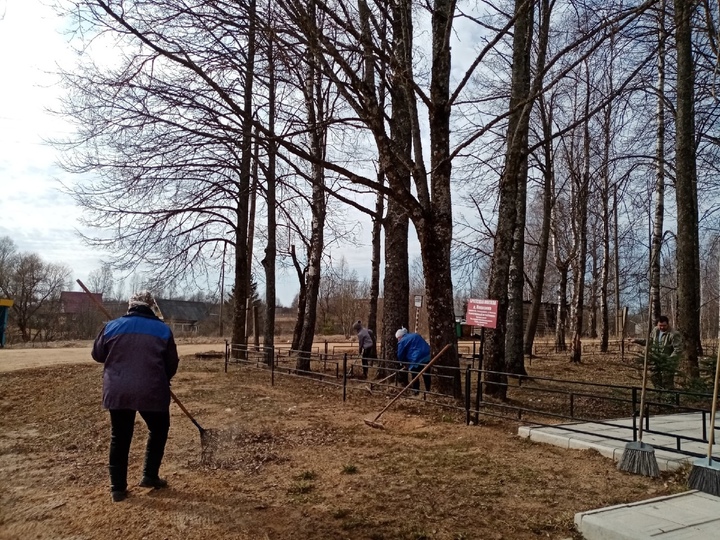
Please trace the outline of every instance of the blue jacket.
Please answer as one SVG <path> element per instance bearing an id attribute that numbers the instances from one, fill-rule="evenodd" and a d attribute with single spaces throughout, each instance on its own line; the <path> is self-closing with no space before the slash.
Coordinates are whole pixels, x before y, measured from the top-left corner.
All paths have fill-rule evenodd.
<path id="1" fill-rule="evenodd" d="M 96 361 L 104 364 L 103 377 L 103 407 L 107 409 L 129 409 L 139 411 L 163 411 L 169 409 L 170 399 L 170 381 L 177 371 L 179 360 L 176 346 L 171 329 L 153 314 L 150 309 L 143 306 L 133 308 L 124 316 L 107 323 L 95 340 L 91 355 Z"/>
<path id="2" fill-rule="evenodd" d="M 408 364 L 410 371 L 423 364 L 429 363 L 430 357 L 430 347 L 426 341 L 417 333 L 408 333 L 398 341 L 397 355 L 398 361 Z"/>

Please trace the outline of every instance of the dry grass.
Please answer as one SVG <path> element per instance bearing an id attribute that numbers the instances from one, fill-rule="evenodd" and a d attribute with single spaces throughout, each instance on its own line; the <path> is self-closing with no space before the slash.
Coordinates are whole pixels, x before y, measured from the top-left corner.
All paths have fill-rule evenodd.
<path id="1" fill-rule="evenodd" d="M 683 474 L 664 475 L 659 481 L 620 473 L 611 461 L 594 452 L 565 450 L 518 439 L 514 422 L 487 420 L 468 428 L 459 413 L 441 411 L 420 400 L 400 401 L 383 416 L 386 430 L 371 429 L 362 422 L 387 404 L 387 397 L 356 389 L 343 404 L 339 388 L 288 376 L 278 376 L 272 387 L 268 371 L 234 367 L 224 375 L 221 361 L 184 358 L 172 388 L 204 427 L 231 433 L 222 459 L 206 467 L 201 462 L 199 432 L 174 405 L 170 438 L 162 471 L 172 484 L 168 490 L 152 491 L 134 487 L 124 503 L 110 504 L 106 464 L 110 422 L 100 407 L 101 367 L 91 365 L 45 368 L 0 374 L 0 532 L 0 539 L 90 539 L 121 535 L 128 539 L 398 539 L 417 540 L 574 538 L 573 515 L 580 511 L 682 491 L 686 483 Z M 533 359 L 531 374 L 556 372 L 577 375 L 581 369 L 605 379 L 612 367 L 599 359 L 571 369 L 562 358 Z M 131 453 L 130 481 L 139 480 L 145 429 L 139 422 Z"/>

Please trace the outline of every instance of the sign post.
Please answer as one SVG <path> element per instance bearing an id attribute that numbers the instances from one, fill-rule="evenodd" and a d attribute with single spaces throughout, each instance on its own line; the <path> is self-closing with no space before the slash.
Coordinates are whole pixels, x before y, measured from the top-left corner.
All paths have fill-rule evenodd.
<path id="1" fill-rule="evenodd" d="M 414 298 L 414 304 L 416 309 L 415 312 L 415 319 L 414 332 L 417 333 L 419 318 L 419 311 L 422 306 L 423 302 L 423 296 L 421 295 L 415 295 Z"/>
<path id="2" fill-rule="evenodd" d="M 417 335 L 417 330 L 418 320 L 420 317 L 420 309 L 422 306 L 422 294 L 416 294 L 415 297 L 415 330 L 413 330 Z"/>
<path id="3" fill-rule="evenodd" d="M 479 418 L 479 409 L 482 396 L 482 387 L 483 383 L 481 379 L 484 368 L 484 360 L 483 356 L 484 352 L 485 328 L 496 328 L 497 322 L 497 317 L 498 301 L 486 299 L 468 299 L 466 315 L 466 323 L 471 325 L 480 327 L 480 342 L 477 389 L 475 403 L 475 422 L 477 425 Z"/>

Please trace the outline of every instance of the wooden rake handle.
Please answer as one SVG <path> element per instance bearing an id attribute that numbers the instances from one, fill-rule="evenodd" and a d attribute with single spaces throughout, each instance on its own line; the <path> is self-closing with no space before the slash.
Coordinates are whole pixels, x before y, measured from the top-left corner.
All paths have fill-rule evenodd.
<path id="1" fill-rule="evenodd" d="M 96 297 L 91 292 L 84 284 L 80 279 L 75 280 L 83 290 L 95 304 L 98 308 L 105 316 L 109 321 L 113 318 L 102 303 L 98 301 Z"/>
<path id="2" fill-rule="evenodd" d="M 112 320 L 112 317 L 105 307 L 91 292 L 79 278 L 75 281 L 91 299 L 108 320 Z M 203 434 L 204 430 L 184 406 L 170 388 L 170 396 L 183 412 L 193 423 Z"/>
<path id="3" fill-rule="evenodd" d="M 178 406 L 182 411 L 192 422 L 199 430 L 201 435 L 206 431 L 195 419 L 182 403 L 170 388 L 170 395 L 173 400 Z"/>
<path id="4" fill-rule="evenodd" d="M 714 376 L 713 395 L 711 407 L 710 427 L 710 431 L 707 454 L 708 466 L 712 466 L 712 450 L 715 440 L 715 422 L 717 410 L 717 403 L 720 381 L 720 326 L 718 332 L 719 343 L 716 360 L 715 372 Z"/>
<path id="5" fill-rule="evenodd" d="M 426 364 L 420 372 L 416 374 L 408 384 L 382 409 L 374 419 L 373 422 L 376 422 L 385 411 L 396 401 L 400 398 L 403 393 L 411 387 L 413 383 L 431 367 L 435 361 L 439 359 L 450 347 L 451 349 L 451 344 L 448 344 Z"/>
<path id="6" fill-rule="evenodd" d="M 371 385 L 376 384 L 380 384 L 387 381 L 393 377 L 397 376 L 397 372 L 394 372 L 389 375 L 390 376 L 384 377 L 384 378 L 377 381 L 373 381 L 372 380 Z"/>

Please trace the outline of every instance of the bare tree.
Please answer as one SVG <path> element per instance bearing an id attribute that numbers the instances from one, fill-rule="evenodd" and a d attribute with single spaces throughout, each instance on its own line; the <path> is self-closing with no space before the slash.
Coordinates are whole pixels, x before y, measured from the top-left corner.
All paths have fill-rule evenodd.
<path id="1" fill-rule="evenodd" d="M 71 270 L 64 265 L 44 262 L 36 253 L 20 253 L 9 257 L 4 261 L 0 273 L 2 280 L 0 284 L 0 291 L 8 298 L 13 299 L 12 314 L 23 341 L 27 342 L 35 338 L 40 332 L 50 330 L 58 315 L 60 291 L 68 286 Z"/>
<path id="2" fill-rule="evenodd" d="M 91 291 L 102 294 L 104 298 L 109 298 L 112 294 L 115 283 L 111 265 L 105 264 L 100 268 L 92 271 L 88 274 L 87 283 L 88 286 Z"/>
<path id="3" fill-rule="evenodd" d="M 538 244 L 538 258 L 532 283 L 532 301 L 524 337 L 524 353 L 528 356 L 532 355 L 534 339 L 543 298 L 547 265 L 547 257 L 550 245 L 550 235 L 552 215 L 554 180 L 554 153 L 552 133 L 552 107 L 546 106 L 545 98 L 541 95 L 538 100 L 543 144 L 541 148 L 542 160 L 539 166 L 542 172 L 542 221 Z"/>

